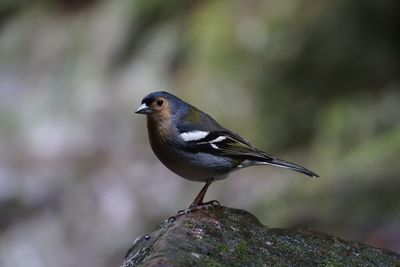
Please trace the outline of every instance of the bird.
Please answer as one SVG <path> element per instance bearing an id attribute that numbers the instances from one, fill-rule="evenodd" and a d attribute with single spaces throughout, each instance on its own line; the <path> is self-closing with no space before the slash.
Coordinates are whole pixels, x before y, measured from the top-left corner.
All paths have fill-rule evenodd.
<path id="1" fill-rule="evenodd" d="M 207 202 L 203 201 L 208 188 L 212 182 L 226 178 L 230 172 L 257 165 L 267 165 L 285 168 L 313 177 L 319 177 L 317 174 L 297 164 L 277 158 L 262 151 L 237 134 L 225 128 L 209 115 L 174 95 L 164 91 L 157 91 L 147 95 L 142 99 L 140 107 L 136 109 L 135 114 L 145 114 L 147 118 L 147 128 L 150 145 L 155 155 L 169 170 L 186 179 L 206 183 L 191 204 L 188 209 L 195 210 L 203 206 L 219 204 L 216 200 Z"/>

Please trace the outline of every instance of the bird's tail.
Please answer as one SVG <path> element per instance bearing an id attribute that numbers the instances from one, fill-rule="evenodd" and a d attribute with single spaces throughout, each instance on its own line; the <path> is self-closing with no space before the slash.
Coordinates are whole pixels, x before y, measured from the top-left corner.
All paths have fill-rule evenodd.
<path id="1" fill-rule="evenodd" d="M 290 169 L 307 175 L 311 177 L 320 177 L 317 174 L 299 165 L 290 162 L 275 158 L 271 158 L 264 161 L 257 161 L 256 164 L 265 165 L 265 164 L 268 165 L 280 167 Z"/>

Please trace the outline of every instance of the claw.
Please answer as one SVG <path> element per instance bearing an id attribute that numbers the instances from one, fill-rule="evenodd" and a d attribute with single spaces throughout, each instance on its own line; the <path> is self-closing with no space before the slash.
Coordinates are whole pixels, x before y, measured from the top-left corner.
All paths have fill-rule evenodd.
<path id="1" fill-rule="evenodd" d="M 189 210 L 189 212 L 203 209 L 207 209 L 212 208 L 216 206 L 221 206 L 221 204 L 216 200 L 213 200 L 199 204 L 194 204 L 193 202 L 187 210 Z"/>
<path id="2" fill-rule="evenodd" d="M 166 220 L 164 221 L 166 222 L 171 223 L 175 221 L 177 217 L 177 215 L 173 215 L 175 216 L 171 216 Z"/>
<path id="3" fill-rule="evenodd" d="M 195 210 L 196 209 L 188 208 L 187 209 L 181 210 L 179 210 L 176 214 L 172 216 L 167 219 L 167 222 L 174 222 L 177 218 L 181 216 L 189 213 Z"/>
<path id="4" fill-rule="evenodd" d="M 206 205 L 217 206 L 221 206 L 220 202 L 216 200 L 210 200 L 212 201 L 205 202 L 200 205 Z"/>

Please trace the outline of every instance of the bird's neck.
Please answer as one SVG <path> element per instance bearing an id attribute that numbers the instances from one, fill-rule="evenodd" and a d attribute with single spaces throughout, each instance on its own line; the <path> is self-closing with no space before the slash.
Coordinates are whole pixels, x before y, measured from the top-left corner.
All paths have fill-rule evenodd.
<path id="1" fill-rule="evenodd" d="M 147 119 L 147 124 L 150 142 L 160 142 L 165 143 L 169 141 L 174 130 L 172 127 L 171 119 L 163 116 L 148 116 Z"/>

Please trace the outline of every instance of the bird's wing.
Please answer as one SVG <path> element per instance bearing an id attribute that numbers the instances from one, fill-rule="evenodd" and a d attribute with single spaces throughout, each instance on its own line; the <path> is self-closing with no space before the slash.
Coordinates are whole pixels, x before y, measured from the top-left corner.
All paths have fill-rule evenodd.
<path id="1" fill-rule="evenodd" d="M 197 152 L 201 152 L 213 154 L 240 158 L 243 159 L 249 159 L 257 161 L 264 161 L 274 159 L 272 157 L 261 151 L 260 151 L 247 141 L 238 135 L 224 128 L 210 116 L 194 107 L 190 106 L 189 111 L 184 114 L 177 124 L 177 128 L 183 141 L 185 142 L 187 149 Z"/>
<path id="2" fill-rule="evenodd" d="M 229 157 L 239 160 L 239 163 L 248 160 L 256 164 L 265 164 L 290 169 L 307 175 L 313 177 L 319 177 L 317 174 L 301 166 L 294 163 L 278 159 L 267 154 L 259 150 L 238 135 L 227 130 L 215 131 L 208 132 L 206 131 L 195 130 L 187 132 L 182 132 L 180 135 L 186 145 L 187 149 L 193 152 L 200 152 Z"/>
<path id="3" fill-rule="evenodd" d="M 210 131 L 212 132 L 204 131 L 197 131 L 195 130 L 181 133 L 181 136 L 189 148 L 194 150 L 198 152 L 202 152 L 219 155 L 226 156 L 236 157 L 246 159 L 260 160 L 264 161 L 273 159 L 272 157 L 259 150 L 252 145 L 247 141 L 238 135 L 234 133 L 224 129 L 225 130 Z"/>

